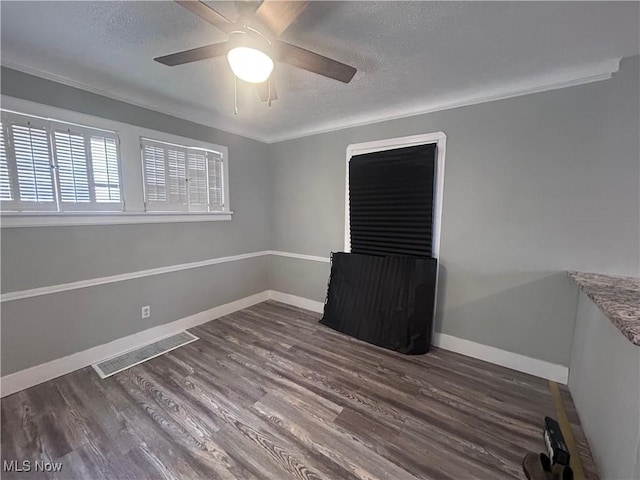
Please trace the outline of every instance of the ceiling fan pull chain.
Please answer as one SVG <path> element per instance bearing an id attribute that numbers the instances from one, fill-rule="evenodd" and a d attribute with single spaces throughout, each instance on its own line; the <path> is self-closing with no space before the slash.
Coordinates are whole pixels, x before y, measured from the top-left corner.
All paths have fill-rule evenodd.
<path id="1" fill-rule="evenodd" d="M 235 115 L 238 115 L 239 111 L 238 107 L 237 94 L 237 78 L 234 74 L 234 111 Z"/>
<path id="2" fill-rule="evenodd" d="M 271 85 L 271 75 L 268 80 L 268 107 L 271 107 L 272 102 Z"/>

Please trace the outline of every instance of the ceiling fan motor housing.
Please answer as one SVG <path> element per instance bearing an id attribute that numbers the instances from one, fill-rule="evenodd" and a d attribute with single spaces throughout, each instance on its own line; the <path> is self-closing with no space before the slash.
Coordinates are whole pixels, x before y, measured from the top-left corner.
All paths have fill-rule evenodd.
<path id="1" fill-rule="evenodd" d="M 274 60 L 274 51 L 273 46 L 270 40 L 259 32 L 249 27 L 243 27 L 243 29 L 230 32 L 227 44 L 228 44 L 228 50 L 240 47 L 250 48 L 261 51 Z"/>

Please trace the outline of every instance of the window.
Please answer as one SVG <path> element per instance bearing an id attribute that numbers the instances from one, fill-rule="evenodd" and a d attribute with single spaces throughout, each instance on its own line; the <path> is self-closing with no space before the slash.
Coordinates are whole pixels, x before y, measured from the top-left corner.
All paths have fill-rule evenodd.
<path id="1" fill-rule="evenodd" d="M 345 251 L 371 254 L 426 255 L 438 258 L 439 252 L 444 180 L 444 164 L 446 148 L 446 135 L 442 132 L 431 133 L 348 145 L 346 158 L 347 162 L 345 189 Z"/>
<path id="2" fill-rule="evenodd" d="M 427 144 L 361 154 L 352 156 L 349 165 L 350 252 L 374 255 L 407 255 L 432 256 L 434 181 L 436 154 L 436 144 Z"/>
<path id="3" fill-rule="evenodd" d="M 0 137 L 0 199 L 3 210 L 23 212 L 37 211 L 60 212 L 97 211 L 122 211 L 124 204 L 121 191 L 120 166 L 118 148 L 118 138 L 115 132 L 60 122 L 38 117 L 2 111 Z"/>
<path id="4" fill-rule="evenodd" d="M 0 228 L 50 226 L 229 221 L 232 217 L 229 192 L 229 151 L 227 147 L 206 141 L 171 134 L 117 121 L 0 95 Z"/>
<path id="5" fill-rule="evenodd" d="M 225 210 L 223 186 L 223 152 L 163 142 L 146 138 L 141 138 L 141 151 L 143 166 L 146 211 L 185 212 L 221 212 Z"/>

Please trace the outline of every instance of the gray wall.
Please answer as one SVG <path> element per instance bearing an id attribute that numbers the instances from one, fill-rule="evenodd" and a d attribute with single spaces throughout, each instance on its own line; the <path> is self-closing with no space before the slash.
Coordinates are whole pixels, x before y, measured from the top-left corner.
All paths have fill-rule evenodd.
<path id="1" fill-rule="evenodd" d="M 2 375 L 8 374 L 80 351 L 159 325 L 192 315 L 226 303 L 258 293 L 267 289 L 267 256 L 125 281 L 2 303 Z M 151 305 L 151 318 L 141 320 L 140 305 Z"/>
<path id="2" fill-rule="evenodd" d="M 347 144 L 439 131 L 447 133 L 446 163 L 440 261 L 442 270 L 437 311 L 436 331 L 555 363 L 568 365 L 576 304 L 576 288 L 563 271 L 572 270 L 634 275 L 640 272 L 640 168 L 638 56 L 622 62 L 621 69 L 611 80 L 337 131 L 269 145 L 273 193 L 273 249 L 322 256 L 343 249 L 345 160 Z M 271 263 L 270 281 L 278 290 L 323 301 L 330 266 L 307 261 L 283 258 Z"/>
<path id="3" fill-rule="evenodd" d="M 599 473 L 602 479 L 624 479 L 639 478 L 640 472 L 640 348 L 629 341 L 584 293 L 580 292 L 570 367 L 569 387 Z"/>
<path id="4" fill-rule="evenodd" d="M 342 249 L 344 230 L 344 181 L 346 145 L 352 143 L 438 131 L 448 134 L 441 250 L 442 270 L 436 330 L 449 334 L 567 366 L 575 313 L 576 288 L 563 272 L 568 269 L 637 275 L 640 268 L 640 183 L 638 57 L 623 62 L 621 72 L 608 81 L 338 131 L 269 145 L 3 68 L 1 90 L 3 94 L 228 146 L 230 154 L 230 191 L 234 218 L 229 222 L 2 229 L 2 293 L 211 258 L 270 249 L 322 256 Z M 230 263 L 2 304 L 2 376 L 13 372 L 222 304 L 269 288 L 321 301 L 325 298 L 329 264 L 288 258 L 272 257 Z M 152 304 L 152 319 L 140 320 L 140 305 Z"/>
<path id="5" fill-rule="evenodd" d="M 225 256 L 269 249 L 270 237 L 269 207 L 270 189 L 266 146 L 259 142 L 117 101 L 2 67 L 2 94 L 226 146 L 229 150 L 230 190 L 233 220 L 226 222 L 25 228 L 4 228 L 1 232 L 1 280 L 3 293 Z M 2 371 L 3 375 L 124 336 L 265 290 L 267 286 L 267 259 L 255 259 L 175 273 L 17 301 L 2 303 Z M 140 320 L 140 306 L 151 304 L 152 315 L 149 320 Z"/>

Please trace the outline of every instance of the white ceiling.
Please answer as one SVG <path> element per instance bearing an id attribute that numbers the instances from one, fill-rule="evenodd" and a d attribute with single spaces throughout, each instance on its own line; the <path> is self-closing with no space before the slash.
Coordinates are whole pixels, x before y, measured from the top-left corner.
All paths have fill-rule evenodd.
<path id="1" fill-rule="evenodd" d="M 355 66 L 359 71 L 348 85 L 284 65 L 277 65 L 275 73 L 279 96 L 270 109 L 259 101 L 254 89 L 239 81 L 240 115 L 233 115 L 233 77 L 224 57 L 177 67 L 167 67 L 152 61 L 153 57 L 226 39 L 224 34 L 173 2 L 22 2 L 1 1 L 1 61 L 5 65 L 212 126 L 266 141 L 272 141 L 366 122 L 570 84 L 604 76 L 616 70 L 618 58 L 640 54 L 640 3 L 628 2 L 313 2 L 293 25 L 281 37 L 287 41 Z M 234 3 L 208 2 L 212 6 L 234 20 Z"/>

